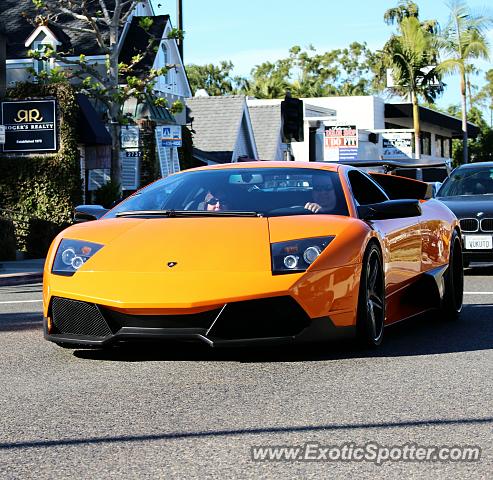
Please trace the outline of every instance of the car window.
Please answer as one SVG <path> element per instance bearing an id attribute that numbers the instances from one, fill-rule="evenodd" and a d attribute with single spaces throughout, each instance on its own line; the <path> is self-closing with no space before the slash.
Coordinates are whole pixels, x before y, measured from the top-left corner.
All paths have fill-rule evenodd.
<path id="1" fill-rule="evenodd" d="M 493 194 L 493 167 L 467 167 L 465 168 L 459 168 L 453 171 L 450 177 L 444 182 L 437 194 L 438 197 L 477 195 L 489 195 Z"/>
<path id="2" fill-rule="evenodd" d="M 105 218 L 111 218 L 120 212 L 169 210 L 194 212 L 214 209 L 232 212 L 255 212 L 267 216 L 313 214 L 304 208 L 307 203 L 315 201 L 323 205 L 320 213 L 343 215 L 349 215 L 344 193 L 337 172 L 322 170 L 298 168 L 240 168 L 236 169 L 228 168 L 183 172 L 159 181 L 140 191 L 110 211 Z"/>
<path id="3" fill-rule="evenodd" d="M 359 205 L 366 205 L 385 201 L 389 199 L 387 195 L 378 187 L 378 185 L 365 174 L 357 170 L 350 170 L 348 173 L 348 177 L 352 192 L 355 199 Z"/>

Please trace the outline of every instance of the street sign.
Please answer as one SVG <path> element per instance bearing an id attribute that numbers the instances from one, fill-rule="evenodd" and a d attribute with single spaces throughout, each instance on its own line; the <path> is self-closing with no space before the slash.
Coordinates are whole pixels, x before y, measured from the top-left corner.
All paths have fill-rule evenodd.
<path id="1" fill-rule="evenodd" d="M 139 126 L 126 125 L 121 127 L 121 148 L 139 148 Z"/>
<path id="2" fill-rule="evenodd" d="M 164 147 L 182 147 L 182 138 L 181 125 L 169 125 L 161 127 L 161 145 Z"/>
<path id="3" fill-rule="evenodd" d="M 5 142 L 5 127 L 4 125 L 0 125 L 0 144 L 4 144 Z"/>

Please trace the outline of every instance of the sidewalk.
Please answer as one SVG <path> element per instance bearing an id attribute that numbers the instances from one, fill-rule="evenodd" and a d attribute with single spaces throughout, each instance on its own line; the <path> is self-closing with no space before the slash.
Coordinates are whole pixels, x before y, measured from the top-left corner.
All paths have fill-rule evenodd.
<path id="1" fill-rule="evenodd" d="M 45 260 L 44 258 L 42 259 L 19 260 L 15 261 L 0 261 L 0 286 L 20 285 L 30 283 L 37 283 L 42 281 L 43 271 Z"/>

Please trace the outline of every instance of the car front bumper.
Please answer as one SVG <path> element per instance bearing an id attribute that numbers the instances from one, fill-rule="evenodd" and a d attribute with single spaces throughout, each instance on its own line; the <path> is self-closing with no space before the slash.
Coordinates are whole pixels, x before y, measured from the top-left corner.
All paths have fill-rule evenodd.
<path id="1" fill-rule="evenodd" d="M 221 308 L 191 314 L 171 315 L 129 315 L 99 305 L 66 298 L 55 297 L 49 309 L 49 316 L 44 318 L 44 335 L 47 340 L 67 346 L 92 348 L 103 347 L 122 342 L 145 340 L 191 341 L 201 342 L 213 347 L 269 343 L 312 342 L 355 336 L 355 326 L 336 327 L 330 317 L 310 318 L 295 300 L 288 296 L 282 296 L 224 304 Z"/>

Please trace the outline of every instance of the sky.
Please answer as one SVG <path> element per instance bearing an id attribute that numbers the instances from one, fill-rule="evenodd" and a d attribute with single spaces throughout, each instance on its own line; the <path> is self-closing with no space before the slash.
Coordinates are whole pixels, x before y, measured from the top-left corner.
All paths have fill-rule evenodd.
<path id="1" fill-rule="evenodd" d="M 255 0 L 240 1 L 227 0 L 182 0 L 185 37 L 184 42 L 184 64 L 194 63 L 201 65 L 208 63 L 216 64 L 223 60 L 231 60 L 235 67 L 234 73 L 247 77 L 253 67 L 265 61 L 274 61 L 287 56 L 289 48 L 295 45 L 306 47 L 311 44 L 319 53 L 348 46 L 352 41 L 365 42 L 372 51 L 382 47 L 395 28 L 384 23 L 383 18 L 385 10 L 397 6 L 398 0 L 356 0 L 348 1 L 322 0 Z M 449 10 L 446 3 L 441 0 L 418 1 L 420 20 L 436 19 L 442 27 L 447 24 Z M 445 92 L 437 102 L 438 106 L 446 108 L 449 104 L 460 104 L 458 81 L 455 77 L 444 78 L 447 85 Z M 176 0 L 152 0 L 158 14 L 170 14 L 173 26 L 177 27 L 176 10 Z M 480 86 L 484 85 L 484 72 L 493 67 L 493 61 L 483 61 L 475 65 L 483 71 L 472 81 Z M 474 11 L 486 11 L 489 0 L 469 0 L 466 4 Z M 488 36 L 493 51 L 493 29 Z"/>

